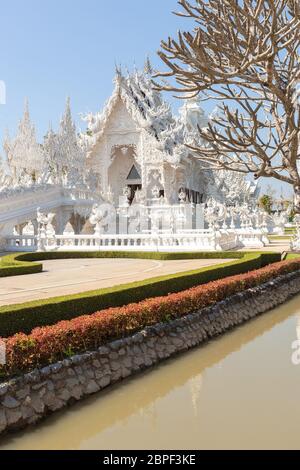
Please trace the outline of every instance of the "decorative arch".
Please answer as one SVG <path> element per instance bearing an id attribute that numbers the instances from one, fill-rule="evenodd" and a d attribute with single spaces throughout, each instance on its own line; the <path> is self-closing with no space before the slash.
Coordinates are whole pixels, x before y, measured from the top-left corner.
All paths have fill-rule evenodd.
<path id="1" fill-rule="evenodd" d="M 124 188 L 129 187 L 131 190 L 131 194 L 130 199 L 133 200 L 136 189 L 141 189 L 142 185 L 142 170 L 137 159 L 137 148 L 135 144 L 123 145 L 119 144 L 112 147 L 111 156 L 111 163 L 108 169 L 108 184 L 112 191 L 115 203 L 119 203 L 119 198 L 123 196 L 123 192 Z"/>

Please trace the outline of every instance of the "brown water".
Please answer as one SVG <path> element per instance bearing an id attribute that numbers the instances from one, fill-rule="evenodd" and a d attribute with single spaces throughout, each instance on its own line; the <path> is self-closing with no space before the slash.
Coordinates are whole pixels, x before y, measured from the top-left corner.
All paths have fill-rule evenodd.
<path id="1" fill-rule="evenodd" d="M 287 304 L 204 346 L 165 363 L 155 369 L 128 381 L 52 417 L 34 429 L 1 440 L 0 449 L 190 449 L 287 448 L 300 449 L 300 367 L 291 363 L 291 345 L 300 335 L 300 297 Z"/>

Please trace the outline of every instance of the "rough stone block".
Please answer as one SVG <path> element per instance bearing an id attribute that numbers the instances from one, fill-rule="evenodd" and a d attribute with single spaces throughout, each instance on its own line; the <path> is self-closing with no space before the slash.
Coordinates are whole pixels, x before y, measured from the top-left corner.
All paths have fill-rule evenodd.
<path id="1" fill-rule="evenodd" d="M 97 384 L 95 380 L 90 380 L 87 385 L 85 391 L 86 394 L 93 394 L 99 391 L 100 389 L 99 385 Z"/>
<path id="2" fill-rule="evenodd" d="M 7 423 L 8 426 L 16 425 L 18 422 L 23 421 L 23 418 L 22 413 L 20 410 L 6 409 L 6 413 Z"/>
<path id="3" fill-rule="evenodd" d="M 35 413 L 41 414 L 44 412 L 45 406 L 44 402 L 41 399 L 38 394 L 33 394 L 31 397 L 31 407 L 37 412 Z"/>
<path id="4" fill-rule="evenodd" d="M 4 409 L 0 409 L 0 432 L 4 431 L 6 429 L 7 425 L 7 420 L 6 415 Z"/>
<path id="5" fill-rule="evenodd" d="M 105 388 L 110 385 L 111 381 L 110 376 L 106 376 L 104 377 L 99 381 L 99 385 L 101 388 Z"/>
<path id="6" fill-rule="evenodd" d="M 13 397 L 8 395 L 1 401 L 3 407 L 7 409 L 15 409 L 19 407 L 20 406 L 20 402 Z"/>

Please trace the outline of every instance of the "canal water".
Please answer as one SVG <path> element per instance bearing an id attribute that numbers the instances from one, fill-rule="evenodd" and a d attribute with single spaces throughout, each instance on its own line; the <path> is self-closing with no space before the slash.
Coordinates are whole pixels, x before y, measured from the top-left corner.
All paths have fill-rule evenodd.
<path id="1" fill-rule="evenodd" d="M 33 429 L 3 438 L 0 442 L 0 449 L 145 449 L 251 449 L 255 448 L 300 449 L 300 366 L 292 363 L 292 343 L 300 337 L 300 297 L 287 304 L 195 350 L 168 361 L 154 369 L 127 381 L 88 400 L 53 416 Z"/>

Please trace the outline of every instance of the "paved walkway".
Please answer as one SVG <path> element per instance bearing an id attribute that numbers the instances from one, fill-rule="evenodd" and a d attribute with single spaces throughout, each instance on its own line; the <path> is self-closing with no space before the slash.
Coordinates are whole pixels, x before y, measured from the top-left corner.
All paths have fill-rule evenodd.
<path id="1" fill-rule="evenodd" d="M 250 252 L 252 251 L 257 252 L 257 251 L 278 252 L 283 253 L 289 251 L 290 251 L 290 239 L 286 238 L 288 239 L 275 240 L 271 240 L 269 244 L 264 247 L 260 249 L 253 249 L 245 248 L 238 251 L 246 251 Z"/>
<path id="2" fill-rule="evenodd" d="M 2 278 L 0 282 L 0 305 L 6 305 L 20 303 L 27 301 L 42 299 L 69 294 L 73 294 L 101 288 L 110 287 L 131 282 L 168 274 L 187 271 L 211 265 L 221 264 L 223 260 L 217 259 L 195 260 L 180 260 L 164 261 L 129 259 L 71 259 L 69 260 L 52 260 L 43 262 L 44 272 L 30 275 Z"/>
<path id="3" fill-rule="evenodd" d="M 53 297 L 63 295 L 79 293 L 101 288 L 109 287 L 150 278 L 162 275 L 191 270 L 211 265 L 221 264 L 222 260 L 218 259 L 196 260 L 184 260 L 164 261 L 129 259 L 72 259 L 68 260 L 51 260 L 43 262 L 44 271 L 43 273 L 5 278 L 0 279 L 0 306 Z M 280 252 L 289 251 L 289 240 L 272 240 L 268 246 L 264 247 L 263 251 L 276 251 Z M 261 251 L 256 249 L 252 250 L 244 249 L 243 251 Z"/>

